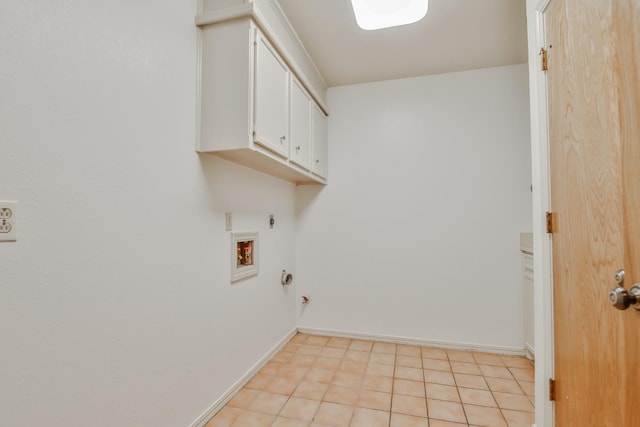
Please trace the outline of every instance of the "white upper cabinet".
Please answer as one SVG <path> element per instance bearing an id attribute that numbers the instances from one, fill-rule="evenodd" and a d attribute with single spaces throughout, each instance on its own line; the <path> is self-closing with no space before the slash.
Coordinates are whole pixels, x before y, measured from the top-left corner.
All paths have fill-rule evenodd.
<path id="1" fill-rule="evenodd" d="M 313 102 L 305 90 L 293 75 L 291 81 L 290 112 L 290 161 L 308 170 L 311 169 L 311 112 Z"/>
<path id="2" fill-rule="evenodd" d="M 272 27 L 264 22 L 258 26 L 263 14 L 256 12 L 256 3 L 247 3 L 240 9 L 213 11 L 195 18 L 199 28 L 198 117 L 197 152 L 212 153 L 232 161 L 280 178 L 299 184 L 319 183 L 326 184 L 327 174 L 326 116 L 322 110 L 326 111 L 316 85 L 311 84 L 304 77 L 284 47 L 278 44 L 281 38 L 267 31 Z M 305 61 L 305 57 L 297 56 L 298 60 Z M 241 12 L 247 16 L 236 16 Z M 322 94 L 327 89 L 320 88 Z"/>
<path id="3" fill-rule="evenodd" d="M 289 69 L 269 42 L 261 33 L 257 31 L 255 47 L 255 64 L 254 141 L 287 158 L 289 151 L 288 131 L 289 119 Z"/>
<path id="4" fill-rule="evenodd" d="M 326 179 L 328 174 L 328 155 L 327 132 L 327 118 L 321 110 L 315 105 L 313 105 L 312 112 L 312 149 L 313 153 L 312 162 L 312 172 L 319 177 Z"/>

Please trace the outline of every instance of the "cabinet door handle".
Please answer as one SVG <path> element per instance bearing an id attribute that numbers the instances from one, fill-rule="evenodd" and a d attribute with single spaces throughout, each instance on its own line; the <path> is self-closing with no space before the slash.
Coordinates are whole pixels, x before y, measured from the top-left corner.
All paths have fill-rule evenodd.
<path id="1" fill-rule="evenodd" d="M 281 136 L 280 138 L 280 142 L 283 143 L 284 143 L 284 142 L 286 138 L 285 136 Z"/>
<path id="2" fill-rule="evenodd" d="M 316 164 L 319 164 L 320 162 L 319 158 L 318 160 L 317 158 L 315 161 Z"/>
<path id="3" fill-rule="evenodd" d="M 300 151 L 301 147 L 299 146 L 298 145 L 295 149 L 297 150 L 295 151 Z"/>

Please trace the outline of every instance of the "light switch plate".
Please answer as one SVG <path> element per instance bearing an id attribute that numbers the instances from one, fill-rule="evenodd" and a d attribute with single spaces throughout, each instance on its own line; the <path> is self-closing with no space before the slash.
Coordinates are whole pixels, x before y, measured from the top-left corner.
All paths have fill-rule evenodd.
<path id="1" fill-rule="evenodd" d="M 232 213 L 230 212 L 226 212 L 225 215 L 225 227 L 226 231 L 232 231 Z"/>
<path id="2" fill-rule="evenodd" d="M 17 207 L 18 203 L 14 201 L 0 201 L 0 242 L 13 241 L 17 241 L 17 218 L 18 212 Z"/>

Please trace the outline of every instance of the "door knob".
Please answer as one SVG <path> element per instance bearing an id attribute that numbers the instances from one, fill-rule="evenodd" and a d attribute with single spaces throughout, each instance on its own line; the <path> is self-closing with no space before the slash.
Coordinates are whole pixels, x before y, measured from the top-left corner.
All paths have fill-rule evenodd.
<path id="1" fill-rule="evenodd" d="M 640 283 L 633 285 L 628 292 L 624 287 L 624 278 L 625 274 L 624 270 L 620 270 L 616 272 L 615 279 L 618 285 L 619 286 L 609 291 L 609 300 L 614 307 L 620 310 L 625 310 L 629 308 L 629 306 L 633 305 L 634 309 L 640 311 Z"/>

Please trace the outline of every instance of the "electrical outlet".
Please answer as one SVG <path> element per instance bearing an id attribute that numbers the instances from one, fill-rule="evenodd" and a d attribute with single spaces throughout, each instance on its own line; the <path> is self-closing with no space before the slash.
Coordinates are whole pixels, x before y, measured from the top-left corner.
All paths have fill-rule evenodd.
<path id="1" fill-rule="evenodd" d="M 17 202 L 13 201 L 0 201 L 0 242 L 5 241 L 17 241 Z"/>
<path id="2" fill-rule="evenodd" d="M 9 207 L 0 207 L 0 219 L 7 220 L 11 218 L 13 214 L 13 210 Z"/>
<path id="3" fill-rule="evenodd" d="M 0 221 L 0 233 L 10 233 L 12 229 L 11 223 L 6 220 L 3 219 L 1 223 Z"/>

